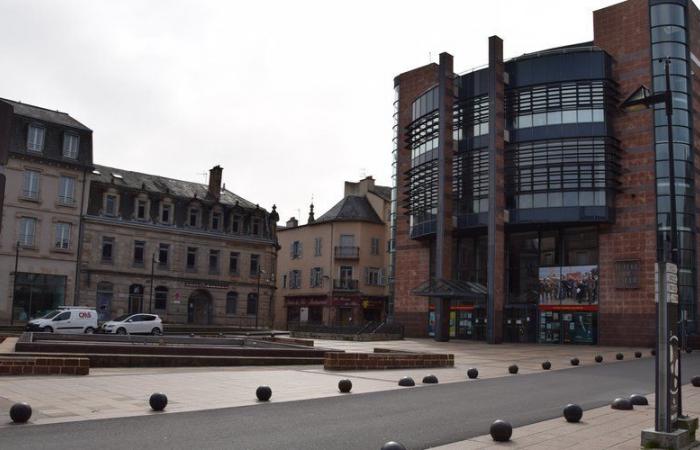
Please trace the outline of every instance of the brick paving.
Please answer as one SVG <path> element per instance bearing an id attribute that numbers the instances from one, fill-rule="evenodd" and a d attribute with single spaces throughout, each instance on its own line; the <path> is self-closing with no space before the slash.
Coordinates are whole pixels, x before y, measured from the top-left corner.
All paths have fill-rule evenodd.
<path id="1" fill-rule="evenodd" d="M 653 427 L 654 421 L 654 394 L 647 395 L 649 406 L 635 406 L 633 411 L 613 410 L 608 406 L 585 411 L 581 423 L 568 423 L 562 418 L 553 419 L 521 427 L 515 428 L 510 442 L 501 443 L 493 441 L 489 434 L 435 448 L 433 450 L 462 450 L 485 449 L 569 449 L 584 450 L 599 449 L 636 450 L 640 449 L 641 430 Z M 684 412 L 692 417 L 700 417 L 700 388 L 694 388 L 691 384 L 683 387 L 683 398 Z"/>
<path id="2" fill-rule="evenodd" d="M 170 397 L 166 412 L 178 412 L 253 405 L 257 403 L 254 392 L 257 386 L 264 384 L 271 386 L 273 391 L 272 402 L 288 401 L 344 395 L 337 391 L 337 382 L 344 377 L 352 380 L 354 394 L 399 389 L 397 382 L 403 376 L 412 376 L 420 387 L 422 377 L 433 372 L 442 383 L 464 381 L 468 367 L 478 367 L 480 379 L 507 376 L 507 366 L 514 363 L 519 365 L 521 373 L 543 372 L 539 364 L 546 359 L 552 361 L 552 370 L 573 369 L 569 363 L 570 357 L 575 356 L 581 360 L 581 365 L 595 364 L 593 359 L 596 354 L 603 354 L 607 363 L 616 363 L 613 356 L 618 352 L 623 352 L 626 359 L 633 358 L 634 350 L 641 350 L 647 358 L 650 352 L 646 349 L 581 346 L 557 346 L 518 344 L 490 346 L 483 343 L 459 341 L 440 343 L 427 339 L 412 339 L 402 341 L 360 342 L 316 341 L 316 346 L 354 351 L 371 351 L 375 347 L 413 351 L 451 353 L 455 355 L 455 368 L 347 371 L 325 371 L 322 366 L 299 366 L 208 368 L 169 368 L 91 369 L 88 376 L 43 376 L 0 377 L 0 411 L 8 411 L 11 404 L 18 401 L 26 401 L 32 405 L 34 412 L 31 422 L 37 424 L 144 415 L 151 414 L 148 404 L 148 398 L 152 392 L 162 391 Z M 8 425 L 9 417 L 0 418 L 0 427 Z"/>

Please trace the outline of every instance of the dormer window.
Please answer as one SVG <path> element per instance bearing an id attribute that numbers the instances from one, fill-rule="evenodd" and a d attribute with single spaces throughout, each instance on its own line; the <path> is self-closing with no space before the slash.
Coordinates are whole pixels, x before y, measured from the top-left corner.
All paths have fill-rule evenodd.
<path id="1" fill-rule="evenodd" d="M 211 225 L 211 229 L 216 231 L 220 230 L 222 221 L 222 216 L 221 212 L 215 210 L 212 214 Z"/>
<path id="2" fill-rule="evenodd" d="M 188 217 L 188 225 L 191 227 L 198 227 L 199 225 L 200 212 L 199 208 L 195 207 L 190 207 Z"/>
<path id="3" fill-rule="evenodd" d="M 234 214 L 232 220 L 232 225 L 231 229 L 232 233 L 241 233 L 242 231 L 242 218 L 240 215 Z"/>
<path id="4" fill-rule="evenodd" d="M 118 199 L 117 195 L 113 194 L 107 194 L 104 198 L 104 214 L 108 216 L 112 216 L 113 217 L 117 215 L 118 207 Z"/>
<path id="5" fill-rule="evenodd" d="M 139 197 L 136 201 L 135 210 L 135 215 L 136 219 L 141 220 L 148 220 L 148 201 Z"/>
<path id="6" fill-rule="evenodd" d="M 172 222 L 172 215 L 173 217 L 172 211 L 173 205 L 169 203 L 162 203 L 161 208 L 161 223 L 166 224 L 171 224 Z"/>
<path id="7" fill-rule="evenodd" d="M 63 148 L 63 155 L 65 158 L 76 159 L 78 158 L 79 146 L 79 137 L 77 134 L 69 133 L 64 133 Z"/>
<path id="8" fill-rule="evenodd" d="M 44 143 L 44 138 L 45 130 L 43 127 L 36 125 L 29 125 L 28 131 L 27 144 L 27 150 L 35 152 L 42 152 Z"/>
<path id="9" fill-rule="evenodd" d="M 253 217 L 252 220 L 252 225 L 251 227 L 253 236 L 254 235 L 259 235 L 260 233 L 260 218 L 256 217 Z"/>

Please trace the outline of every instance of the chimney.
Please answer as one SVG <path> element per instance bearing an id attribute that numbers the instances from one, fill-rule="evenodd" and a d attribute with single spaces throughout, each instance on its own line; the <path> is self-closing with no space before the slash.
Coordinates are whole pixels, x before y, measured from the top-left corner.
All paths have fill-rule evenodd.
<path id="1" fill-rule="evenodd" d="M 211 196 L 217 199 L 221 198 L 220 197 L 222 184 L 222 174 L 223 168 L 218 165 L 209 170 L 209 184 L 208 191 Z"/>
<path id="2" fill-rule="evenodd" d="M 286 223 L 286 228 L 293 228 L 298 226 L 298 221 L 295 217 L 291 217 Z"/>

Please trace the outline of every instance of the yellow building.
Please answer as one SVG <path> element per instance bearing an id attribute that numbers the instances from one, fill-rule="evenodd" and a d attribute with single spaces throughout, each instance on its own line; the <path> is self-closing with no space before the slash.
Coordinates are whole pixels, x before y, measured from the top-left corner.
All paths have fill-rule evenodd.
<path id="1" fill-rule="evenodd" d="M 275 328 L 284 329 L 290 326 L 309 324 L 333 326 L 344 326 L 384 321 L 388 296 L 387 278 L 390 200 L 391 188 L 377 185 L 371 176 L 358 182 L 346 182 L 344 197 L 326 213 L 314 220 L 313 204 L 306 225 L 299 225 L 297 219 L 291 218 L 284 227 L 278 228 L 278 239 L 281 250 L 278 256 L 277 300 L 275 304 Z"/>

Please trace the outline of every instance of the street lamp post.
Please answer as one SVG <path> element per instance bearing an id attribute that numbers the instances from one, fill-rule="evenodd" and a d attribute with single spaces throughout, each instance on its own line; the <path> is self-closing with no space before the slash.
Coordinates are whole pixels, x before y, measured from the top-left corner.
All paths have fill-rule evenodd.
<path id="1" fill-rule="evenodd" d="M 667 124 L 668 157 L 669 161 L 670 231 L 664 238 L 662 244 L 662 252 L 658 260 L 658 286 L 657 335 L 655 364 L 656 368 L 655 411 L 655 432 L 671 433 L 675 427 L 672 418 L 673 413 L 672 406 L 675 399 L 677 418 L 683 417 L 681 398 L 681 363 L 676 332 L 669 324 L 679 325 L 675 320 L 670 320 L 669 307 L 669 278 L 678 280 L 675 274 L 667 273 L 667 263 L 672 262 L 671 267 L 677 267 L 678 257 L 675 175 L 675 167 L 672 120 L 673 113 L 672 94 L 670 84 L 670 58 L 661 58 L 657 61 L 664 63 L 665 72 L 665 91 L 651 95 L 648 89 L 643 86 L 638 89 L 621 105 L 622 109 L 632 111 L 652 107 L 657 104 L 664 104 Z M 679 301 L 678 303 L 681 333 L 685 332 L 684 321 L 685 317 Z M 672 356 L 676 363 L 676 373 L 674 374 L 671 366 Z M 686 342 L 683 335 L 680 344 Z M 672 345 L 674 355 L 670 355 Z"/>
<path id="2" fill-rule="evenodd" d="M 154 271 L 155 263 L 158 262 L 157 257 L 156 259 L 156 254 L 155 251 L 152 255 L 151 267 L 150 284 L 149 306 L 149 313 L 152 313 L 152 304 L 154 288 Z"/>
<path id="3" fill-rule="evenodd" d="M 255 321 L 255 327 L 257 331 L 258 326 L 259 316 L 260 292 L 261 286 L 261 275 L 265 273 L 266 272 L 259 267 L 258 269 L 257 286 L 256 308 Z"/>
<path id="4" fill-rule="evenodd" d="M 16 241 L 16 249 L 15 262 L 13 282 L 12 299 L 11 309 L 10 314 L 10 324 L 13 325 L 14 321 L 14 308 L 15 302 L 16 290 L 18 271 L 19 251 L 20 245 L 20 241 Z"/>

